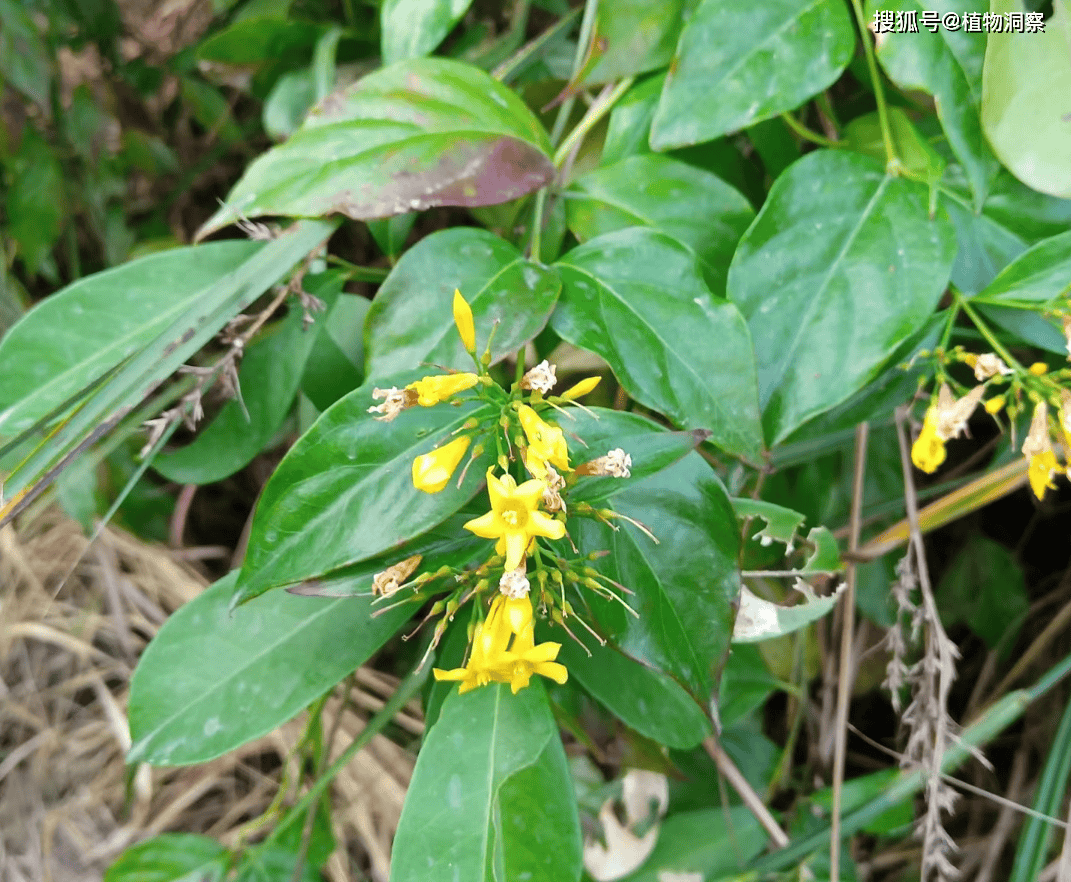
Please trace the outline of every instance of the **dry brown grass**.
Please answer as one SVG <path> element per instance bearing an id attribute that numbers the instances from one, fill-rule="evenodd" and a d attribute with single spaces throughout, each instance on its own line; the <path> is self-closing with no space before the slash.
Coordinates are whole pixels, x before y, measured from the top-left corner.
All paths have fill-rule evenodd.
<path id="1" fill-rule="evenodd" d="M 99 879 L 108 865 L 128 846 L 163 831 L 205 832 L 233 848 L 270 830 L 251 824 L 270 804 L 282 781 L 299 779 L 294 748 L 305 730 L 300 719 L 213 762 L 188 768 L 138 770 L 128 788 L 124 758 L 130 738 L 126 720 L 127 687 L 138 656 L 170 612 L 200 593 L 207 581 L 164 549 L 109 528 L 89 550 L 78 525 L 52 511 L 16 532 L 9 526 L 0 531 L 0 881 L 79 882 Z M 378 735 L 333 782 L 336 849 L 327 866 L 327 878 L 340 882 L 366 876 L 387 882 L 390 845 L 412 768 L 412 755 L 388 739 Z M 396 687 L 395 679 L 366 668 L 359 670 L 333 743 L 337 755 Z M 395 721 L 414 736 L 423 729 L 418 709 L 409 709 Z M 341 705 L 341 687 L 324 709 L 324 731 L 331 731 Z M 73 566 L 74 573 L 61 588 L 62 579 Z"/>

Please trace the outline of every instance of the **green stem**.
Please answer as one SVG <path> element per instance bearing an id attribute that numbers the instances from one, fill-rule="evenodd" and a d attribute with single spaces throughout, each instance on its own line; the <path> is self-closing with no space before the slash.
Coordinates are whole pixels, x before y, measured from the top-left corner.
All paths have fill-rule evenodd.
<path id="1" fill-rule="evenodd" d="M 850 0 L 852 5 L 861 36 L 868 68 L 872 82 L 887 160 L 887 171 L 894 174 L 899 174 L 901 163 L 894 146 L 882 82 L 879 73 L 865 18 L 860 0 Z"/>
<path id="2" fill-rule="evenodd" d="M 530 58 L 575 21 L 581 11 L 578 7 L 565 15 L 560 20 L 544 32 L 533 39 L 492 71 L 492 77 L 501 82 L 508 82 L 509 78 Z"/>
<path id="3" fill-rule="evenodd" d="M 953 294 L 956 302 L 968 317 L 992 348 L 994 352 L 1000 356 L 1008 366 L 1021 371 L 1026 370 L 1000 342 L 961 293 L 953 289 Z"/>
<path id="4" fill-rule="evenodd" d="M 939 346 L 942 350 L 946 350 L 950 341 L 954 326 L 959 313 L 960 307 L 958 300 L 953 303 L 947 314 L 945 327 L 943 331 Z"/>
<path id="5" fill-rule="evenodd" d="M 354 264 L 336 255 L 328 254 L 325 259 L 330 263 L 336 264 L 346 269 L 349 274 L 349 280 L 362 282 L 379 283 L 385 280 L 389 274 L 389 270 L 384 268 L 362 266 Z"/>
<path id="6" fill-rule="evenodd" d="M 830 139 L 812 130 L 801 123 L 791 113 L 781 113 L 782 120 L 801 138 L 822 147 L 833 148 L 837 148 L 843 146 L 838 142 Z"/>
<path id="7" fill-rule="evenodd" d="M 601 99 L 592 104 L 585 115 L 565 140 L 556 150 L 553 161 L 556 168 L 560 169 L 574 147 L 578 145 L 596 124 L 601 120 L 632 85 L 634 78 L 630 76 L 620 81 L 615 88 Z"/>
<path id="8" fill-rule="evenodd" d="M 532 229 L 529 247 L 529 258 L 537 264 L 541 263 L 541 239 L 547 195 L 547 187 L 541 187 L 536 194 L 531 224 Z"/>

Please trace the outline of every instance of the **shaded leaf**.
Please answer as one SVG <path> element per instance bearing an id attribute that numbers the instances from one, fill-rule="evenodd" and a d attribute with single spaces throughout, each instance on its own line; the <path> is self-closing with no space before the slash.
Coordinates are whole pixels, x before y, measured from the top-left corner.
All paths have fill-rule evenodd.
<path id="1" fill-rule="evenodd" d="M 7 171 L 11 179 L 4 198 L 4 206 L 7 216 L 6 233 L 16 245 L 18 254 L 30 275 L 36 275 L 48 259 L 62 231 L 64 219 L 68 215 L 62 169 L 57 157 L 46 140 L 33 127 L 27 126 L 24 131 L 19 149 L 9 160 Z"/>
<path id="2" fill-rule="evenodd" d="M 581 871 L 579 820 L 566 758 L 542 685 L 537 680 L 514 696 L 504 684 L 493 684 L 464 695 L 450 693 L 419 754 L 396 835 L 391 864 L 391 882 L 486 882 L 524 879 L 578 881 Z"/>
<path id="3" fill-rule="evenodd" d="M 604 83 L 663 67 L 671 61 L 681 27 L 685 0 L 609 0 L 598 5 L 586 59 L 574 85 Z"/>
<path id="4" fill-rule="evenodd" d="M 737 242 L 754 217 L 754 212 L 746 198 L 716 176 L 688 164 L 657 155 L 645 154 L 629 157 L 613 165 L 600 168 L 581 176 L 565 194 L 569 227 L 581 242 L 625 227 L 650 226 L 675 238 L 693 250 L 700 259 L 706 281 L 714 294 L 723 294 L 728 266 Z"/>
<path id="5" fill-rule="evenodd" d="M 166 833 L 127 848 L 105 873 L 103 882 L 221 882 L 230 865 L 230 853 L 213 838 L 196 834 Z"/>
<path id="6" fill-rule="evenodd" d="M 765 205 L 739 245 L 729 271 L 728 294 L 747 319 L 754 342 L 758 372 L 759 399 L 768 442 L 777 443 L 810 418 L 842 402 L 868 382 L 898 345 L 922 326 L 936 306 L 948 280 L 955 253 L 955 232 L 944 214 L 928 219 L 926 187 L 884 174 L 881 165 L 862 155 L 821 150 L 803 157 L 775 182 Z"/>
<path id="7" fill-rule="evenodd" d="M 513 353 L 542 330 L 562 288 L 556 272 L 524 258 L 514 246 L 489 231 L 465 227 L 440 231 L 421 240 L 404 254 L 378 291 L 367 319 L 365 334 L 368 377 L 380 377 L 425 366 L 427 373 L 441 373 L 433 365 L 464 370 L 473 366 L 454 325 L 452 306 L 454 289 L 459 289 L 474 311 L 478 354 L 483 352 L 493 325 L 497 323 L 492 350 L 492 363 Z"/>
<path id="8" fill-rule="evenodd" d="M 852 56 L 856 39 L 846 5 L 836 0 L 778 0 L 757 4 L 744 0 L 702 0 L 684 29 L 652 124 L 651 145 L 656 151 L 706 141 L 794 108 L 833 83 L 838 78 Z"/>
<path id="9" fill-rule="evenodd" d="M 709 429 L 712 441 L 730 453 L 756 458 L 761 451 L 751 343 L 743 320 L 733 305 L 712 296 L 700 276 L 694 253 L 662 233 L 643 228 L 630 228 L 596 238 L 570 251 L 557 262 L 563 284 L 562 297 L 550 324 L 562 338 L 605 358 L 628 393 L 642 404 L 660 410 L 683 428 Z M 716 349 L 708 343 L 717 339 Z"/>
<path id="10" fill-rule="evenodd" d="M 277 591 L 231 611 L 237 573 L 232 572 L 172 615 L 143 653 L 132 679 L 129 713 L 132 741 L 127 762 L 148 762 L 158 765 L 183 765 L 207 761 L 266 733 L 285 722 L 367 660 L 413 612 L 412 607 L 397 608 L 373 618 L 370 597 L 329 600 L 299 597 Z"/>
<path id="11" fill-rule="evenodd" d="M 218 212 L 198 232 L 201 237 L 241 218 L 267 214 L 318 216 L 337 212 L 355 219 L 379 218 L 442 205 L 480 206 L 509 201 L 548 183 L 553 173 L 548 136 L 537 119 L 516 94 L 477 68 L 447 59 L 418 59 L 387 66 L 330 95 L 310 112 L 301 128 L 284 144 L 267 151 L 251 165 Z"/>
<path id="12" fill-rule="evenodd" d="M 831 595 L 821 597 L 814 595 L 803 580 L 797 580 L 796 588 L 805 594 L 805 601 L 791 606 L 776 604 L 755 595 L 746 586 L 741 589 L 739 608 L 735 619 L 732 637 L 733 643 L 748 643 L 774 639 L 794 632 L 830 613 L 839 599 L 841 593 L 839 589 Z"/>
<path id="13" fill-rule="evenodd" d="M 15 0 L 0 0 L 0 81 L 5 81 L 33 101 L 43 110 L 50 108 L 51 70 L 48 52 L 27 7 Z"/>
<path id="14" fill-rule="evenodd" d="M 433 51 L 461 19 L 471 4 L 473 0 L 384 0 L 380 10 L 381 36 L 381 52 L 384 65 L 427 55 Z"/>

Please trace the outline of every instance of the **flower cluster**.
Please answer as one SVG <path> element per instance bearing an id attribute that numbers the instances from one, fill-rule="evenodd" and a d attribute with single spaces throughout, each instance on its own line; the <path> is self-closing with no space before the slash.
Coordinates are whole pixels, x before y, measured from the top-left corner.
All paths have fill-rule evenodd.
<path id="1" fill-rule="evenodd" d="M 1007 383 L 1007 389 L 984 400 L 984 409 L 997 420 L 1003 411 L 1014 421 L 1020 414 L 1032 407 L 1032 416 L 1029 430 L 1020 450 L 1026 458 L 1029 483 L 1034 494 L 1041 500 L 1047 489 L 1055 489 L 1054 479 L 1057 474 L 1071 475 L 1071 395 L 1064 383 L 1071 378 L 1070 370 L 1050 372 L 1046 363 L 1038 362 L 1025 368 L 1013 362 L 1012 366 L 995 353 L 976 354 L 956 349 L 946 355 L 948 361 L 959 361 L 971 368 L 978 384 L 957 398 L 945 377 L 928 405 L 920 432 L 912 447 L 911 456 L 916 467 L 928 473 L 934 473 L 946 458 L 945 443 L 966 433 L 968 421 L 991 387 Z M 1062 452 L 1063 466 L 1058 454 Z"/>
<path id="2" fill-rule="evenodd" d="M 565 592 L 589 590 L 627 605 L 618 592 L 628 590 L 604 577 L 584 562 L 563 556 L 555 544 L 567 536 L 566 517 L 594 517 L 608 523 L 622 515 L 581 502 L 570 511 L 566 501 L 570 488 L 583 476 L 631 477 L 632 457 L 620 447 L 574 468 L 564 430 L 551 416 L 596 388 L 600 377 L 584 379 L 559 396 L 551 394 L 557 382 L 555 367 L 545 360 L 525 372 L 519 365 L 516 380 L 508 391 L 494 382 L 490 374 L 490 339 L 482 356 L 477 358 L 475 324 L 469 303 L 456 290 L 453 299 L 453 318 L 464 348 L 473 359 L 475 371 L 427 376 L 402 388 L 374 389 L 373 400 L 383 402 L 367 408 L 379 421 L 393 421 L 402 410 L 460 401 L 463 392 L 482 401 L 491 418 L 469 420 L 448 441 L 412 460 L 412 482 L 416 489 L 433 495 L 446 489 L 468 455 L 469 464 L 493 445 L 496 463 L 485 471 L 489 510 L 462 525 L 473 536 L 495 542 L 485 562 L 476 568 L 455 570 L 448 565 L 405 582 L 422 561 L 415 555 L 378 573 L 373 580 L 373 593 L 383 600 L 410 586 L 419 599 L 431 581 L 445 580 L 449 594 L 434 602 L 427 617 L 439 616 L 429 654 L 457 612 L 471 600 L 470 647 L 464 667 L 448 670 L 434 668 L 435 679 L 460 682 L 460 693 L 494 682 L 509 684 L 514 693 L 527 686 L 535 674 L 564 684 L 569 673 L 556 659 L 561 644 L 552 642 L 535 643 L 535 611 L 529 574 L 537 584 L 539 613 L 570 632 L 565 619 L 576 614 Z M 468 469 L 468 464 L 460 472 L 459 487 Z M 581 618 L 577 620 L 601 640 Z"/>

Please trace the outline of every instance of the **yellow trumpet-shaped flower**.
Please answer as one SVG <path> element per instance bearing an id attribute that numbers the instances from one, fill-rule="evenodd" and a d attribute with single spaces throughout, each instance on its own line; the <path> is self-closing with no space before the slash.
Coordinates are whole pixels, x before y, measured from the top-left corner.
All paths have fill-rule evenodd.
<path id="1" fill-rule="evenodd" d="M 1028 478 L 1033 492 L 1038 499 L 1042 499 L 1046 489 L 1056 489 L 1052 480 L 1058 468 L 1058 460 L 1052 447 L 1049 428 L 1048 407 L 1044 400 L 1036 404 L 1029 430 L 1021 449 L 1028 460 Z"/>
<path id="2" fill-rule="evenodd" d="M 547 464 L 563 469 L 569 469 L 568 449 L 562 430 L 543 421 L 533 408 L 523 404 L 518 410 L 520 422 L 529 444 L 525 462 L 530 472 L 538 478 L 545 478 L 547 474 Z"/>
<path id="3" fill-rule="evenodd" d="M 535 674 L 549 678 L 560 684 L 564 684 L 568 678 L 568 672 L 565 666 L 555 661 L 562 644 L 551 642 L 545 642 L 538 645 L 534 644 L 534 623 L 530 621 L 528 625 L 516 636 L 510 649 L 499 656 L 494 667 L 493 678 L 499 682 L 509 682 L 513 694 L 528 686 L 531 678 Z"/>
<path id="4" fill-rule="evenodd" d="M 475 353 L 475 335 L 473 315 L 471 308 L 458 289 L 455 289 L 453 301 L 453 315 L 455 324 L 465 349 L 470 353 Z"/>
<path id="5" fill-rule="evenodd" d="M 428 376 L 407 386 L 406 389 L 415 391 L 417 395 L 417 403 L 422 406 L 427 407 L 435 405 L 446 400 L 459 392 L 472 388 L 480 380 L 475 373 L 456 373 L 446 375 Z"/>
<path id="6" fill-rule="evenodd" d="M 497 540 L 495 552 L 505 555 L 504 569 L 513 570 L 519 566 L 538 536 L 560 540 L 565 534 L 565 525 L 538 509 L 546 486 L 542 480 L 533 479 L 518 486 L 511 476 L 496 477 L 489 467 L 487 474 L 488 492 L 492 511 L 466 523 L 463 527 L 481 538 Z"/>
<path id="7" fill-rule="evenodd" d="M 469 436 L 461 435 L 444 445 L 428 453 L 415 458 L 412 467 L 413 482 L 416 489 L 429 493 L 438 493 L 444 489 L 457 468 L 471 441 Z"/>
<path id="8" fill-rule="evenodd" d="M 601 378 L 597 376 L 587 378 L 577 383 L 561 395 L 562 400 L 573 401 L 593 391 L 600 382 Z"/>
<path id="9" fill-rule="evenodd" d="M 927 411 L 922 429 L 911 450 L 912 461 L 916 467 L 927 473 L 933 473 L 943 462 L 946 456 L 945 443 L 938 431 L 938 414 L 936 406 L 932 405 Z"/>

